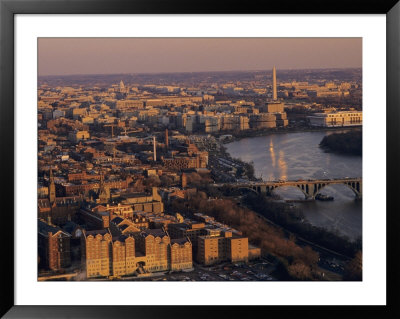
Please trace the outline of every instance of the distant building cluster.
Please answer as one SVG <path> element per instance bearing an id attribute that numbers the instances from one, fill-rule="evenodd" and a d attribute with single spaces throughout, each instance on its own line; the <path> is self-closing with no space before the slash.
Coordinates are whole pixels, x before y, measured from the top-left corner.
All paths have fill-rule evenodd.
<path id="1" fill-rule="evenodd" d="M 148 125 L 161 125 L 168 128 L 182 130 L 189 133 L 195 132 L 216 133 L 223 131 L 244 131 L 287 126 L 288 122 L 283 103 L 278 101 L 276 74 L 274 67 L 273 90 L 275 94 L 271 100 L 257 105 L 253 102 L 242 99 L 237 101 L 223 100 L 216 101 L 213 94 L 235 94 L 242 91 L 238 88 L 233 88 L 228 85 L 223 86 L 219 89 L 209 88 L 207 90 L 167 86 L 147 85 L 128 87 L 121 81 L 119 85 L 112 86 L 105 92 L 95 87 L 88 89 L 67 87 L 59 88 L 50 88 L 43 84 L 39 90 L 39 125 L 43 125 L 45 120 L 49 131 L 56 132 L 61 130 L 68 131 L 68 141 L 77 142 L 90 138 L 90 129 L 97 128 L 108 128 L 126 132 L 139 129 L 137 124 Z M 258 96 L 260 91 L 254 92 Z"/>

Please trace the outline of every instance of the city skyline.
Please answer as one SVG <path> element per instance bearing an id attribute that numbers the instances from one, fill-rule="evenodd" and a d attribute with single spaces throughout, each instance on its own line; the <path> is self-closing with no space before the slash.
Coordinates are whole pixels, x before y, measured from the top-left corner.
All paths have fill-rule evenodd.
<path id="1" fill-rule="evenodd" d="M 156 281 L 269 281 L 308 280 L 316 281 L 362 280 L 362 155 L 363 91 L 361 38 L 54 38 L 39 39 L 39 75 L 37 84 L 38 158 L 37 224 L 38 230 L 38 280 L 94 281 L 101 280 Z"/>
<path id="2" fill-rule="evenodd" d="M 274 66 L 282 70 L 287 69 L 362 68 L 362 38 L 356 38 L 39 38 L 38 43 L 38 76 L 55 75 L 123 74 L 134 73 L 212 72 L 269 70 Z"/>

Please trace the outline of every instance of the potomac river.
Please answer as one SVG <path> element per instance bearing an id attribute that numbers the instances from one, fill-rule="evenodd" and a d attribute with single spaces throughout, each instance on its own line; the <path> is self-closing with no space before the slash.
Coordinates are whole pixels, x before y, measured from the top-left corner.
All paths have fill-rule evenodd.
<path id="1" fill-rule="evenodd" d="M 256 176 L 266 181 L 281 180 L 298 180 L 355 177 L 362 177 L 362 156 L 344 155 L 326 152 L 318 146 L 324 135 L 346 131 L 334 131 L 320 131 L 271 134 L 267 136 L 246 138 L 226 144 L 227 152 L 233 157 L 248 162 L 253 162 Z M 297 203 L 294 204 L 301 208 L 307 220 L 314 225 L 324 227 L 330 230 L 335 230 L 353 240 L 362 235 L 362 201 L 356 201 L 354 193 L 346 185 L 332 185 L 324 188 L 321 193 L 335 197 L 333 201 L 317 201 Z M 274 191 L 283 199 L 304 199 L 303 193 L 298 189 L 291 187 L 282 187 Z"/>

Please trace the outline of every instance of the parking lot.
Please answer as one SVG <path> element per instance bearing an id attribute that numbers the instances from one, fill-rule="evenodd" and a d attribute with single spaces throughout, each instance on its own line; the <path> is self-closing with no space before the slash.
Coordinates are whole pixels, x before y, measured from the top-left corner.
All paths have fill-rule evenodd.
<path id="1" fill-rule="evenodd" d="M 246 263 L 234 264 L 226 263 L 214 266 L 208 267 L 198 265 L 194 265 L 194 270 L 189 272 L 173 272 L 152 274 L 147 277 L 135 277 L 125 278 L 121 280 L 158 281 L 272 281 L 277 280 L 270 274 L 274 269 L 274 265 L 265 260 L 259 260 Z"/>

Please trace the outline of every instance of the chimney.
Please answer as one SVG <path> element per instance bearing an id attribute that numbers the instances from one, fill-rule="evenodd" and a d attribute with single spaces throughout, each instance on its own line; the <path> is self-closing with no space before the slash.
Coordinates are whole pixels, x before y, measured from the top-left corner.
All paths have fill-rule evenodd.
<path id="1" fill-rule="evenodd" d="M 168 134 L 168 129 L 166 129 L 165 132 L 165 144 L 167 150 L 169 145 Z"/>
<path id="2" fill-rule="evenodd" d="M 156 140 L 154 135 L 153 138 L 153 160 L 156 161 Z"/>
<path id="3" fill-rule="evenodd" d="M 185 173 L 182 173 L 181 178 L 181 186 L 182 188 L 186 188 L 187 186 L 187 177 Z"/>
<path id="4" fill-rule="evenodd" d="M 276 68 L 274 65 L 273 70 L 273 100 L 276 101 L 277 99 L 277 90 L 276 73 Z"/>

